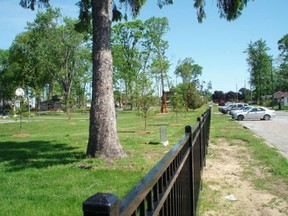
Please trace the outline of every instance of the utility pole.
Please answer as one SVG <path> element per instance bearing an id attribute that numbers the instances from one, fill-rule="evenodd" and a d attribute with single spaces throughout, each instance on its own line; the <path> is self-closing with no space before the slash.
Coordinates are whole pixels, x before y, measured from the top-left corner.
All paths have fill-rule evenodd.
<path id="1" fill-rule="evenodd" d="M 273 60 L 271 57 L 271 80 L 272 84 L 271 82 L 272 91 L 271 89 L 272 95 L 272 109 L 274 109 L 274 88 L 273 73 Z"/>
<path id="2" fill-rule="evenodd" d="M 236 85 L 236 99 L 238 103 L 238 92 L 237 83 Z"/>

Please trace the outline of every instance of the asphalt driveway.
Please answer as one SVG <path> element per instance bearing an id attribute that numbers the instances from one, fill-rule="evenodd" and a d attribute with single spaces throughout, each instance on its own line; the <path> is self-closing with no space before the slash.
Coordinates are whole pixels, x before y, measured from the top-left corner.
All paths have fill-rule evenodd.
<path id="1" fill-rule="evenodd" d="M 267 142 L 268 143 L 272 145 L 279 150 L 279 152 L 283 154 L 287 159 L 288 157 L 288 112 L 282 111 L 277 111 L 276 113 L 276 117 L 268 121 L 260 120 L 262 121 L 241 121 L 240 124 L 241 124 L 245 127 L 250 129 L 258 136 L 264 138 Z"/>

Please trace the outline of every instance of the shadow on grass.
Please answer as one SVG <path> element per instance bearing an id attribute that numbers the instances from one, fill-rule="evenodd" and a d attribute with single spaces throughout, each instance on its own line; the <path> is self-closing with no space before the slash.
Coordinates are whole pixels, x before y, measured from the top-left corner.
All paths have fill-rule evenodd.
<path id="1" fill-rule="evenodd" d="M 36 141 L 29 141 L 27 142 L 0 142 L 0 161 L 4 166 L 6 170 L 11 172 L 15 171 L 19 171 L 23 170 L 27 168 L 46 168 L 50 166 L 61 165 L 67 164 L 79 161 L 86 156 L 78 150 L 80 148 L 68 146 L 67 144 L 55 144 L 50 142 Z"/>

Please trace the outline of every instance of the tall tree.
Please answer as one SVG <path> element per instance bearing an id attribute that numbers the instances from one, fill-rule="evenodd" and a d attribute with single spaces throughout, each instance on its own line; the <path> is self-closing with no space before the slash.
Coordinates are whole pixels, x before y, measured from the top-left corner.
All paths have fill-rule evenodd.
<path id="1" fill-rule="evenodd" d="M 128 98 L 131 105 L 131 110 L 133 107 L 133 103 L 137 98 L 137 94 L 135 91 L 137 83 L 136 81 L 139 77 L 139 73 L 142 68 L 141 59 L 141 42 L 143 39 L 144 26 L 142 20 L 135 20 L 137 21 L 130 22 L 120 23 L 113 26 L 112 39 L 112 51 L 114 63 L 115 72 L 118 72 L 117 77 L 124 81 L 126 97 L 126 105 L 128 102 Z"/>
<path id="2" fill-rule="evenodd" d="M 17 87 L 17 84 L 15 79 L 12 79 L 13 75 L 13 71 L 8 69 L 10 68 L 9 59 L 10 54 L 9 50 L 6 50 L 0 49 L 0 103 L 1 101 L 3 102 L 7 99 L 11 99 L 14 92 Z"/>
<path id="3" fill-rule="evenodd" d="M 152 49 L 154 54 L 153 57 L 153 64 L 152 66 L 154 74 L 157 80 L 160 80 L 161 84 L 161 91 L 162 97 L 161 95 L 162 100 L 161 105 L 161 113 L 167 113 L 166 95 L 164 87 L 165 85 L 165 80 L 168 80 L 167 75 L 169 67 L 170 66 L 166 56 L 166 52 L 168 48 L 168 42 L 163 39 L 164 35 L 168 32 L 169 28 L 169 25 L 168 20 L 166 17 L 162 18 L 159 18 L 153 17 L 144 22 L 147 29 L 145 36 L 148 42 L 149 40 L 150 49 Z"/>
<path id="4" fill-rule="evenodd" d="M 10 67 L 12 71 L 13 69 L 14 75 L 13 79 L 17 80 L 19 87 L 25 88 L 27 87 L 31 89 L 36 97 L 37 104 L 40 106 L 40 98 L 42 90 L 47 83 L 51 78 L 50 74 L 44 70 L 41 63 L 42 55 L 37 50 L 40 50 L 39 47 L 43 47 L 42 44 L 36 44 L 32 42 L 37 38 L 37 35 L 34 35 L 32 31 L 28 31 L 18 35 L 10 48 Z"/>
<path id="5" fill-rule="evenodd" d="M 195 63 L 193 59 L 189 57 L 188 57 L 183 60 L 184 61 L 179 60 L 175 72 L 176 75 L 181 77 L 183 83 L 191 83 L 192 81 L 197 88 L 199 85 L 199 78 L 198 78 L 202 73 L 202 68 L 200 65 L 196 64 Z"/>
<path id="6" fill-rule="evenodd" d="M 225 98 L 226 100 L 225 95 L 223 91 L 218 91 L 216 89 L 212 95 L 212 99 L 214 102 L 217 101 L 219 102 L 221 100 L 225 100 Z"/>
<path id="7" fill-rule="evenodd" d="M 288 34 L 285 34 L 278 42 L 278 48 L 280 52 L 280 54 L 279 56 L 281 60 L 281 64 L 280 64 L 278 73 L 277 74 L 277 86 L 278 90 L 284 91 L 288 91 Z"/>
<path id="8" fill-rule="evenodd" d="M 227 101 L 236 101 L 237 99 L 237 92 L 230 91 L 226 93 L 225 92 L 225 97 Z"/>
<path id="9" fill-rule="evenodd" d="M 74 29 L 75 21 L 65 17 L 63 18 L 60 13 L 60 9 L 54 9 L 50 8 L 45 12 L 38 13 L 35 20 L 27 25 L 28 31 L 18 35 L 11 47 L 11 53 L 12 65 L 16 66 L 14 71 L 17 76 L 19 81 L 32 89 L 37 99 L 38 105 L 40 105 L 40 100 L 44 87 L 48 85 L 54 86 L 55 79 L 62 88 L 66 105 L 65 108 L 69 112 L 71 97 L 71 91 L 75 76 L 81 72 L 81 66 L 86 59 L 80 58 L 81 54 L 86 49 L 84 45 L 84 34 L 81 34 Z"/>
<path id="10" fill-rule="evenodd" d="M 79 33 L 74 30 L 75 21 L 68 18 L 64 18 L 63 25 L 56 29 L 55 39 L 54 41 L 57 46 L 58 47 L 54 46 L 54 52 L 56 53 L 53 55 L 58 57 L 56 60 L 54 57 L 54 61 L 56 64 L 59 72 L 56 77 L 64 92 L 65 106 L 67 113 L 70 113 L 70 108 L 73 104 L 70 104 L 71 100 L 71 94 L 73 83 L 76 80 L 73 78 L 77 77 L 77 73 L 82 72 L 81 70 L 82 62 L 79 60 L 83 60 L 81 57 L 82 53 L 85 52 L 84 39 L 84 35 Z"/>
<path id="11" fill-rule="evenodd" d="M 118 10 L 116 4 L 111 7 L 112 1 L 110 0 L 82 0 L 78 3 L 80 10 L 79 18 L 81 20 L 78 26 L 79 30 L 88 30 L 92 19 L 93 45 L 93 50 L 92 54 L 93 64 L 93 78 L 92 100 L 90 114 L 89 138 L 86 156 L 89 157 L 101 156 L 105 157 L 122 157 L 126 155 L 119 142 L 116 129 L 116 121 L 113 96 L 112 59 L 110 42 L 111 22 L 111 14 L 113 14 L 114 19 L 119 19 L 122 17 L 122 13 Z M 218 0 L 218 6 L 221 16 L 224 17 L 228 20 L 233 20 L 237 18 L 249 0 L 239 0 L 235 1 L 227 0 Z M 130 8 L 134 17 L 136 16 L 146 1 L 144 0 L 118 0 L 123 4 L 127 4 L 125 8 Z M 34 9 L 37 4 L 46 6 L 49 5 L 49 0 L 20 0 L 20 5 L 24 7 Z M 197 10 L 198 21 L 202 21 L 205 16 L 204 8 L 205 0 L 194 0 L 194 6 Z M 158 4 L 160 7 L 166 4 L 172 4 L 173 0 L 157 0 Z"/>
<path id="12" fill-rule="evenodd" d="M 267 53 L 269 49 L 266 44 L 266 42 L 261 39 L 253 43 L 251 41 L 248 45 L 248 47 L 245 52 L 247 53 L 247 59 L 246 59 L 249 67 L 250 75 L 250 82 L 253 87 L 254 87 L 255 95 L 256 100 L 261 103 L 262 101 L 262 96 L 266 95 L 271 94 L 271 61 L 272 61 L 271 57 Z"/>
<path id="13" fill-rule="evenodd" d="M 242 89 L 239 89 L 238 99 L 244 101 L 245 103 L 249 103 L 247 102 L 252 101 L 251 95 L 251 91 L 249 89 L 245 88 L 240 88 Z"/>

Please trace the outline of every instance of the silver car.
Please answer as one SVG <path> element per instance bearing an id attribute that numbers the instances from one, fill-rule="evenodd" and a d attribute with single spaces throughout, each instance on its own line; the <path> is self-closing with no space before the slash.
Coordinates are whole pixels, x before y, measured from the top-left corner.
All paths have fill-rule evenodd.
<path id="1" fill-rule="evenodd" d="M 261 120 L 259 119 L 269 120 L 272 118 L 276 117 L 275 110 L 271 110 L 264 107 L 252 107 L 252 108 L 246 111 L 241 112 L 234 114 L 236 115 L 232 118 L 239 120 L 239 121 L 246 120 Z"/>
<path id="2" fill-rule="evenodd" d="M 231 110 L 230 114 L 232 118 L 236 119 L 234 118 L 236 118 L 238 113 L 243 112 L 245 112 L 251 109 L 252 108 L 254 107 L 251 106 L 244 106 L 236 110 Z"/>

